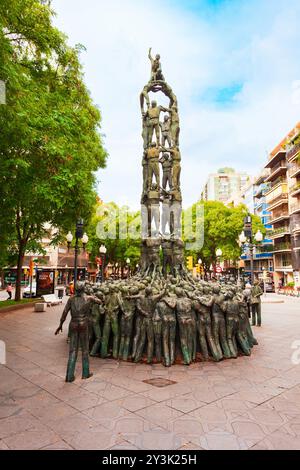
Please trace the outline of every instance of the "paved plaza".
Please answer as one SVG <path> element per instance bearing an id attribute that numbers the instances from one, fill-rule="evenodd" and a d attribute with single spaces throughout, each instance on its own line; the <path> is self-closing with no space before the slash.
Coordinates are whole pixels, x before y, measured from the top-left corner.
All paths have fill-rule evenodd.
<path id="1" fill-rule="evenodd" d="M 11 313 L 0 313 L 0 339 L 7 343 L 7 366 L 0 366 L 0 449 L 184 449 L 300 449 L 300 366 L 292 358 L 293 353 L 297 360 L 297 351 L 291 347 L 297 339 L 300 350 L 300 299 L 269 295 L 263 306 L 263 328 L 253 328 L 260 345 L 255 347 L 250 358 L 242 357 L 217 363 L 199 363 L 188 366 L 176 365 L 168 369 L 160 365 L 133 364 L 95 358 L 91 359 L 91 366 L 94 376 L 86 381 L 81 380 L 81 365 L 78 361 L 76 382 L 70 384 L 64 383 L 68 348 L 66 342 L 67 326 L 62 335 L 55 337 L 54 333 L 62 310 L 62 306 L 48 308 L 46 313 L 33 313 L 32 307 Z M 143 381 L 159 377 L 176 383 L 160 388 Z"/>

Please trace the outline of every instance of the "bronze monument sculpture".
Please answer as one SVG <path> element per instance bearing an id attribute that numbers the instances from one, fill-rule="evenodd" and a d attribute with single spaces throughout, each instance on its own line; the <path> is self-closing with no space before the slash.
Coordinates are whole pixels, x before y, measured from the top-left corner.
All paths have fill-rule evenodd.
<path id="1" fill-rule="evenodd" d="M 152 57 L 150 48 L 151 74 L 149 82 L 144 86 L 140 96 L 143 147 L 142 166 L 143 182 L 141 202 L 141 256 L 138 274 L 123 280 L 109 280 L 102 284 L 93 285 L 86 281 L 84 294 L 84 286 L 78 282 L 75 297 L 68 300 L 57 333 L 61 330 L 69 309 L 71 313 L 71 328 L 70 351 L 66 381 L 73 381 L 79 344 L 82 350 L 83 378 L 89 377 L 88 348 L 90 343 L 90 355 L 105 358 L 109 356 L 120 360 L 145 361 L 150 364 L 160 362 L 167 367 L 177 362 L 188 365 L 195 360 L 209 360 L 218 361 L 243 355 L 250 355 L 252 347 L 257 344 L 252 332 L 247 311 L 247 300 L 243 291 L 235 285 L 196 279 L 185 269 L 184 243 L 181 237 L 181 222 L 182 200 L 180 179 L 181 175 L 181 156 L 179 144 L 180 126 L 177 99 L 162 73 L 160 56 Z M 261 291 L 256 287 L 252 290 L 254 318 L 256 313 L 260 324 L 260 305 L 254 305 L 259 302 Z M 156 101 L 149 99 L 149 92 L 164 94 L 169 101 L 169 107 L 159 106 Z M 160 112 L 167 113 L 160 123 Z"/>

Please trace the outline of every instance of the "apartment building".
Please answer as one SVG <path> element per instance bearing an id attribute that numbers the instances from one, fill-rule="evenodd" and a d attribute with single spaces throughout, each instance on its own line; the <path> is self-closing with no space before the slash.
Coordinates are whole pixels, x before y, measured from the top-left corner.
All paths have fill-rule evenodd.
<path id="1" fill-rule="evenodd" d="M 255 277 L 260 278 L 262 277 L 264 270 L 267 274 L 268 284 L 272 285 L 273 281 L 273 273 L 274 269 L 273 262 L 273 243 L 269 236 L 269 233 L 272 227 L 270 224 L 270 214 L 265 194 L 268 190 L 269 185 L 266 181 L 269 174 L 268 170 L 264 170 L 258 177 L 254 178 L 253 183 L 244 188 L 243 195 L 243 203 L 247 206 L 249 213 L 257 215 L 266 229 L 266 235 L 263 241 L 258 246 L 254 248 L 253 257 L 253 265 Z M 244 271 L 246 275 L 250 275 L 250 256 L 249 249 L 246 247 L 241 258 L 244 260 Z"/>
<path id="2" fill-rule="evenodd" d="M 237 173 L 234 169 L 225 167 L 218 170 L 217 173 L 210 174 L 201 194 L 201 200 L 211 200 L 220 201 L 225 204 L 232 203 L 236 204 L 240 202 L 241 195 L 243 187 L 249 182 L 250 178 L 248 174 L 244 173 Z"/>
<path id="3" fill-rule="evenodd" d="M 271 213 L 270 223 L 272 227 L 269 238 L 273 240 L 274 268 L 274 276 L 275 286 L 284 285 L 294 282 L 296 287 L 300 287 L 299 273 L 300 267 L 300 184 L 300 166 L 299 162 L 300 148 L 298 141 L 300 137 L 300 122 L 295 127 L 280 143 L 270 154 L 268 162 L 265 168 L 269 170 L 269 175 L 265 181 L 270 185 L 265 195 L 268 208 Z"/>

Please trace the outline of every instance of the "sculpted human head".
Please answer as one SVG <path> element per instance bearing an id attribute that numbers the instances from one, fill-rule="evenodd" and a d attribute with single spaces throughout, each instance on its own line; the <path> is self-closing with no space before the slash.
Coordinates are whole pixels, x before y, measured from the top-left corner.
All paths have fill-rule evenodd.
<path id="1" fill-rule="evenodd" d="M 151 287 L 147 287 L 146 286 L 145 291 L 146 296 L 150 296 L 152 293 L 152 288 Z"/>
<path id="2" fill-rule="evenodd" d="M 79 295 L 83 293 L 85 289 L 85 285 L 84 282 L 80 281 L 79 280 L 76 284 L 75 292 Z"/>

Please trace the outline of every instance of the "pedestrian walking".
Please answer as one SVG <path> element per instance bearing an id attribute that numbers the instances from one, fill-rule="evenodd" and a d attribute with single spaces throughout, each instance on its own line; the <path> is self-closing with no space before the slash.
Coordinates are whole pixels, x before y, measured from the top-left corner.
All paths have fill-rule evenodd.
<path id="1" fill-rule="evenodd" d="M 69 295 L 72 296 L 74 295 L 74 283 L 72 280 L 69 285 Z"/>
<path id="2" fill-rule="evenodd" d="M 8 297 L 7 300 L 11 300 L 12 298 L 12 286 L 10 282 L 7 287 L 6 292 L 8 293 Z"/>

